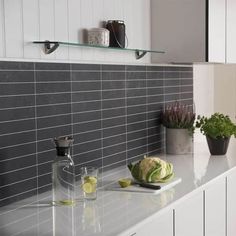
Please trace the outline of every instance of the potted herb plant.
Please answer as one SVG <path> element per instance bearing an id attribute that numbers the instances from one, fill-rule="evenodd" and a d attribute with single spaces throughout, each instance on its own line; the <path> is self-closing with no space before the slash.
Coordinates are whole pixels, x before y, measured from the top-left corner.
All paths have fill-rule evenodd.
<path id="1" fill-rule="evenodd" d="M 192 152 L 192 139 L 194 128 L 195 114 L 193 110 L 193 106 L 191 105 L 182 104 L 176 101 L 176 102 L 167 106 L 163 111 L 161 117 L 161 121 L 164 127 L 166 127 L 166 153 L 171 154 L 186 154 Z"/>
<path id="2" fill-rule="evenodd" d="M 202 116 L 198 116 L 197 119 L 196 124 L 196 128 L 200 128 L 200 132 L 204 134 L 206 137 L 207 141 L 210 152 L 213 155 L 225 155 L 227 151 L 230 138 L 233 134 L 235 138 L 236 136 L 236 126 L 231 120 L 228 115 L 226 115 L 219 113 L 215 113 L 209 118 Z"/>

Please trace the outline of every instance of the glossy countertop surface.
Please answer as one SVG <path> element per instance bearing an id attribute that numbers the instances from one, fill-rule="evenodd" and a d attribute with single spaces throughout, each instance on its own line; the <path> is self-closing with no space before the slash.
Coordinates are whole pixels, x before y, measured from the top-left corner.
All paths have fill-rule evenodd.
<path id="1" fill-rule="evenodd" d="M 60 236 L 91 236 L 95 235 L 100 236 L 111 236 L 122 235 L 128 230 L 134 227 L 155 214 L 159 214 L 167 209 L 171 207 L 184 197 L 188 196 L 195 191 L 199 191 L 206 184 L 218 176 L 226 173 L 236 166 L 236 143 L 232 138 L 226 156 L 210 156 L 206 142 L 198 143 L 194 143 L 194 150 L 192 154 L 186 155 L 160 155 L 160 157 L 172 163 L 174 167 L 175 175 L 182 178 L 182 182 L 178 184 L 174 187 L 157 195 L 150 193 L 137 193 L 117 191 L 111 191 L 104 188 L 99 189 L 97 200 L 84 202 L 79 194 L 76 206 L 72 207 L 68 206 L 58 207 L 49 206 L 48 204 L 51 193 L 44 193 L 34 198 L 36 204 L 27 204 L 27 202 L 32 202 L 32 198 L 7 206 L 0 208 L 0 236 L 7 236 L 19 235 L 30 236 L 49 236 L 53 235 Z M 123 177 L 131 177 L 127 168 L 124 166 L 109 172 L 104 172 L 100 179 L 103 185 L 107 186 L 112 183 Z"/>

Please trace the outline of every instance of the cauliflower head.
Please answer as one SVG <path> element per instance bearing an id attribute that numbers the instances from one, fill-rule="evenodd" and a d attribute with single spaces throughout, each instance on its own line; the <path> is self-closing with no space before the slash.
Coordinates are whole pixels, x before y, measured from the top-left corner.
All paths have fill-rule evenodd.
<path id="1" fill-rule="evenodd" d="M 134 179 L 140 182 L 156 183 L 161 182 L 166 182 L 170 181 L 173 177 L 174 176 L 173 169 L 173 165 L 157 157 L 144 157 L 143 159 L 138 162 L 134 164 L 130 163 L 128 167 L 131 172 L 131 176 L 132 175 Z"/>

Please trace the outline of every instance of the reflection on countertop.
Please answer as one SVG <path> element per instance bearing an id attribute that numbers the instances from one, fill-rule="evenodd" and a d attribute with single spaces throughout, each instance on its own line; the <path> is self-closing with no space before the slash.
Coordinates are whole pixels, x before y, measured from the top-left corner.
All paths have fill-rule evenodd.
<path id="1" fill-rule="evenodd" d="M 157 195 L 146 193 L 137 193 L 117 191 L 109 191 L 104 188 L 100 188 L 98 192 L 98 198 L 94 201 L 83 201 L 80 195 L 78 195 L 78 200 L 75 206 L 51 206 L 50 202 L 51 196 L 50 192 L 45 193 L 17 203 L 0 208 L 0 235 L 3 236 L 62 236 L 91 236 L 95 235 L 100 236 L 113 236 L 118 235 L 152 215 L 173 206 L 179 199 L 193 191 L 198 191 L 199 188 L 216 177 L 228 171 L 232 168 L 236 166 L 236 158 L 235 154 L 236 148 L 236 142 L 232 139 L 226 156 L 210 156 L 206 142 L 194 144 L 194 153 L 189 155 L 159 155 L 164 159 L 173 163 L 176 177 L 182 177 L 182 182 L 172 188 Z M 103 187 L 116 181 L 122 177 L 131 177 L 127 168 L 123 166 L 108 172 L 104 172 L 100 177 Z"/>

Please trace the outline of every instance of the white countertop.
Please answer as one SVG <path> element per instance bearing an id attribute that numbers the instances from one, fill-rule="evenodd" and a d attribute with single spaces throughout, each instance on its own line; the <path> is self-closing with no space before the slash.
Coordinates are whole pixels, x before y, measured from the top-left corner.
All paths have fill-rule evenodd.
<path id="1" fill-rule="evenodd" d="M 97 200 L 85 202 L 78 200 L 76 207 L 58 207 L 54 208 L 46 205 L 26 205 L 34 198 L 36 203 L 39 199 L 43 204 L 50 193 L 44 193 L 38 197 L 32 197 L 29 201 L 25 200 L 13 205 L 0 208 L 0 236 L 18 235 L 31 236 L 38 235 L 43 236 L 52 236 L 54 231 L 56 236 L 94 236 L 113 236 L 120 235 L 128 229 L 140 224 L 155 214 L 159 214 L 185 198 L 198 191 L 207 183 L 217 177 L 229 171 L 236 166 L 236 141 L 232 138 L 230 142 L 228 151 L 226 156 L 210 156 L 206 142 L 194 144 L 194 153 L 190 155 L 180 155 L 176 156 L 168 155 L 160 155 L 161 158 L 173 163 L 175 175 L 182 178 L 182 182 L 178 184 L 174 187 L 157 195 L 149 193 L 136 193 L 117 191 L 110 191 L 103 189 L 99 190 Z M 104 185 L 116 181 L 120 178 L 130 176 L 128 169 L 124 166 L 103 174 L 102 180 Z"/>

